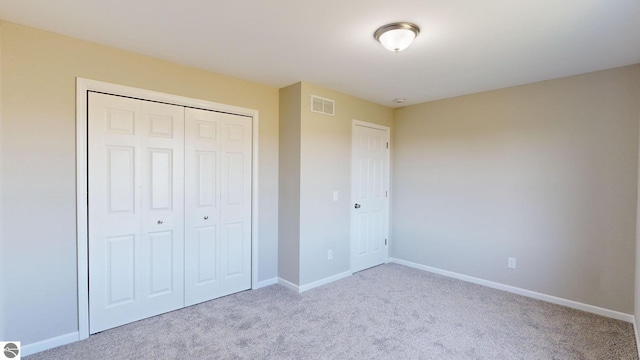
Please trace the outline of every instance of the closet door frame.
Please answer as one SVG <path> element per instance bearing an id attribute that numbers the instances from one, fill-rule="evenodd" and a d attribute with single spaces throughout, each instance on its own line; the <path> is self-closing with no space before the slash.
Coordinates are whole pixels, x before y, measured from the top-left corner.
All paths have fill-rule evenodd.
<path id="1" fill-rule="evenodd" d="M 109 94 L 165 103 L 182 106 L 222 112 L 245 116 L 252 118 L 252 176 L 251 183 L 252 199 L 251 222 L 251 289 L 258 289 L 258 279 L 257 275 L 258 263 L 258 178 L 259 112 L 256 110 L 217 103 L 126 86 L 77 77 L 76 82 L 76 195 L 77 271 L 78 301 L 78 330 L 79 340 L 85 339 L 89 337 L 88 235 L 88 186 L 87 179 L 88 171 L 87 167 L 88 155 L 87 129 L 88 113 L 88 92 L 92 91 Z"/>

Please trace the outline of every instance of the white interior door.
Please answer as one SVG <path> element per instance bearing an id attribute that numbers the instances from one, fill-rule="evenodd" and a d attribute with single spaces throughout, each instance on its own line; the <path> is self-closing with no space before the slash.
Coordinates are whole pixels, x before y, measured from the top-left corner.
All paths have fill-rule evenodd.
<path id="1" fill-rule="evenodd" d="M 190 305 L 251 288 L 251 173 L 252 119 L 247 117 L 197 109 L 187 108 L 185 112 L 186 130 L 186 167 L 185 216 L 186 220 L 185 267 L 185 305 Z"/>
<path id="2" fill-rule="evenodd" d="M 359 122 L 354 122 L 352 129 L 352 205 L 351 228 L 351 271 L 356 272 L 386 262 L 388 257 L 388 228 L 389 200 L 388 196 L 389 170 L 389 129 L 381 126 Z"/>
<path id="3" fill-rule="evenodd" d="M 89 93 L 88 125 L 89 279 L 90 334 L 182 307 L 184 303 L 184 255 L 184 183 L 184 111 L 182 107 L 96 93 Z"/>

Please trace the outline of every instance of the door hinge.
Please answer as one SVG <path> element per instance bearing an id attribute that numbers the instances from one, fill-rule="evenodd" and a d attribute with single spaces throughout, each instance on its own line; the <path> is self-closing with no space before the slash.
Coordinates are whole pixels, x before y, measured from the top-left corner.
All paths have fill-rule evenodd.
<path id="1" fill-rule="evenodd" d="M 388 191 L 385 191 L 385 197 L 389 198 L 388 197 Z"/>
<path id="2" fill-rule="evenodd" d="M 385 245 L 387 245 L 387 239 L 385 239 Z"/>
<path id="3" fill-rule="evenodd" d="M 389 142 L 386 142 L 386 148 L 389 149 Z"/>

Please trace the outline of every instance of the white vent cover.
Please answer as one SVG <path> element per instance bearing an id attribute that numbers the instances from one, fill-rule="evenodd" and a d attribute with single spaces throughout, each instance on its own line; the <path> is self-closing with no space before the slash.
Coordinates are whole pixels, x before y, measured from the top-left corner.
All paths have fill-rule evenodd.
<path id="1" fill-rule="evenodd" d="M 333 116 L 335 113 L 335 101 L 333 100 L 320 97 L 313 95 L 311 97 L 311 111 L 313 112 L 320 113 Z"/>

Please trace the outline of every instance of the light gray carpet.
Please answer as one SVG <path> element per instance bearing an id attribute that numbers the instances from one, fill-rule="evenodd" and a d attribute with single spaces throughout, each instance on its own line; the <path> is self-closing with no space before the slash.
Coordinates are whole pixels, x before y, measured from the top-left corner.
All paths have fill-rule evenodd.
<path id="1" fill-rule="evenodd" d="M 631 324 L 448 278 L 395 264 L 389 264 L 366 270 L 348 278 L 299 294 L 278 285 L 237 294 L 109 330 L 82 341 L 29 356 L 29 360 L 42 359 L 489 359 L 638 359 L 633 328 Z"/>

